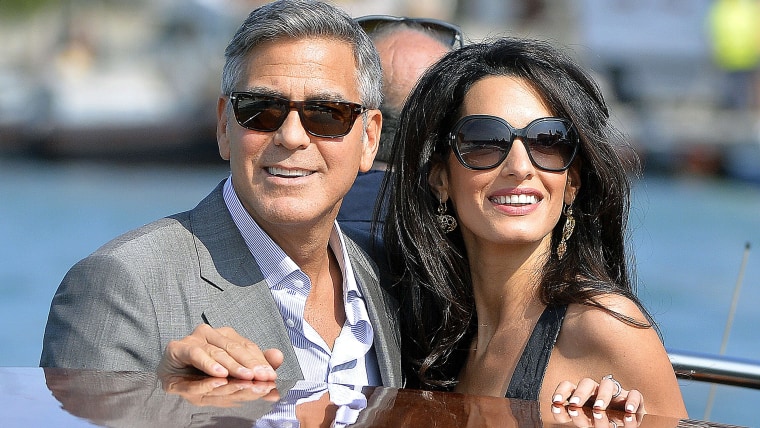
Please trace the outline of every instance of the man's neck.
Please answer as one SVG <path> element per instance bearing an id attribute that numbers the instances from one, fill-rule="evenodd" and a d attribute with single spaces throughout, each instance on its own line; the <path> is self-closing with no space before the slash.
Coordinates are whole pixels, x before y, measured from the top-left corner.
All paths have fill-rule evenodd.
<path id="1" fill-rule="evenodd" d="M 346 315 L 343 298 L 343 275 L 338 261 L 332 251 L 328 249 L 328 256 L 327 265 L 322 267 L 322 270 L 313 276 L 309 275 L 311 282 L 311 289 L 304 308 L 304 318 L 309 324 L 325 341 L 328 346 L 333 350 L 335 341 L 339 335 L 346 319 Z"/>

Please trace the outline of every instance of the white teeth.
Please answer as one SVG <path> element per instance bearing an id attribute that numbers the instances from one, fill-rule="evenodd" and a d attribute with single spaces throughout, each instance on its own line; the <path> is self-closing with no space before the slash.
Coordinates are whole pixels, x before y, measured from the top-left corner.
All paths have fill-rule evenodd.
<path id="1" fill-rule="evenodd" d="M 311 171 L 301 170 L 288 169 L 273 167 L 267 168 L 267 172 L 272 175 L 286 177 L 302 177 L 311 174 Z"/>
<path id="2" fill-rule="evenodd" d="M 534 204 L 538 202 L 538 198 L 534 195 L 519 194 L 521 195 L 516 195 L 500 196 L 491 198 L 492 201 L 497 204 L 511 204 L 518 205 Z"/>

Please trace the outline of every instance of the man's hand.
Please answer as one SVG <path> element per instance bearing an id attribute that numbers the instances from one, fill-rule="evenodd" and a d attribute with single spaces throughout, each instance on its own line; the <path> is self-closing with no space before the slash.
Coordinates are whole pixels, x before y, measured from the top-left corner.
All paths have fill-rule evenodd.
<path id="1" fill-rule="evenodd" d="M 162 380 L 162 387 L 167 393 L 181 396 L 191 403 L 197 406 L 232 407 L 237 407 L 242 403 L 262 399 L 266 401 L 275 402 L 280 398 L 274 382 L 262 381 L 247 381 L 236 379 L 225 379 L 206 377 L 199 379 L 193 379 L 187 376 L 172 376 Z"/>
<path id="2" fill-rule="evenodd" d="M 278 377 L 275 371 L 282 363 L 284 358 L 282 352 L 276 349 L 270 349 L 262 352 L 256 344 L 241 336 L 233 329 L 229 327 L 223 327 L 215 329 L 208 325 L 202 323 L 194 330 L 192 334 L 179 340 L 169 342 L 157 370 L 160 377 L 165 378 L 178 374 L 186 374 L 195 373 L 199 370 L 207 375 L 217 377 L 232 377 L 246 380 L 273 381 Z"/>

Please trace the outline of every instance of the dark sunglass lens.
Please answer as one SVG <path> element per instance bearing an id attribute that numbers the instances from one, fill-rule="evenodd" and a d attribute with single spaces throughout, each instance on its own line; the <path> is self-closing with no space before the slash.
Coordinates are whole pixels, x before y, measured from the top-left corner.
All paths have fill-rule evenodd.
<path id="1" fill-rule="evenodd" d="M 407 26 L 428 31 L 430 35 L 450 47 L 455 48 L 461 47 L 462 43 L 462 37 L 461 32 L 457 27 L 446 22 L 433 19 L 384 16 L 366 16 L 368 17 L 358 18 L 357 21 L 364 31 L 371 36 L 374 33 L 383 31 L 386 28 L 394 28 L 397 26 Z"/>
<path id="2" fill-rule="evenodd" d="M 240 95 L 237 99 L 235 112 L 237 120 L 242 126 L 252 130 L 265 131 L 273 131 L 279 128 L 287 115 L 288 109 L 287 103 L 283 100 L 271 97 L 245 96 Z"/>
<path id="3" fill-rule="evenodd" d="M 457 31 L 453 28 L 448 27 L 442 24 L 434 22 L 425 22 L 421 24 L 429 31 L 435 34 L 435 38 L 439 40 L 443 43 L 450 47 L 458 47 L 459 42 L 458 37 Z"/>
<path id="4" fill-rule="evenodd" d="M 317 101 L 319 102 L 306 102 L 303 109 L 303 114 L 304 126 L 312 133 L 323 136 L 342 136 L 349 132 L 352 126 L 355 117 L 352 112 L 352 105 L 334 102 Z"/>
<path id="5" fill-rule="evenodd" d="M 379 26 L 384 22 L 376 19 L 365 19 L 359 21 L 359 24 L 366 33 L 370 35 L 377 30 L 378 26 Z"/>
<path id="6" fill-rule="evenodd" d="M 544 120 L 531 124 L 527 132 L 527 141 L 531 156 L 538 167 L 551 170 L 560 170 L 566 168 L 571 161 L 576 148 L 574 133 L 569 124 L 559 120 Z"/>
<path id="7" fill-rule="evenodd" d="M 480 118 L 467 121 L 461 125 L 456 135 L 456 148 L 460 158 L 467 167 L 478 169 L 488 169 L 499 165 L 505 158 L 511 144 L 511 132 L 505 125 L 495 120 L 484 118 Z"/>

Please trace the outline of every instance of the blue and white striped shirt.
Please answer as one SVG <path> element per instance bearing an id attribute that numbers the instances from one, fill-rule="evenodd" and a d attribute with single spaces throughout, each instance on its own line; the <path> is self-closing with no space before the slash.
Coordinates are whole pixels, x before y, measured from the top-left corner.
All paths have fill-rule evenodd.
<path id="1" fill-rule="evenodd" d="M 280 400 L 276 402 L 268 413 L 258 419 L 253 428 L 299 428 L 301 424 L 297 417 L 297 406 L 306 403 L 319 400 L 325 393 L 329 394 L 330 403 L 337 405 L 334 419 L 330 425 L 331 428 L 343 428 L 357 422 L 360 413 L 367 407 L 367 398 L 362 392 L 362 386 L 349 386 L 334 384 L 314 383 L 306 381 L 298 381 Z"/>
<path id="2" fill-rule="evenodd" d="M 311 288 L 310 279 L 299 267 L 259 226 L 245 209 L 237 196 L 230 176 L 224 186 L 224 200 L 249 249 L 259 265 L 281 314 L 303 373 L 305 380 L 352 385 L 381 385 L 381 379 L 373 344 L 373 333 L 365 303 L 353 272 L 337 221 L 334 226 L 329 242 L 329 246 L 339 263 L 343 278 L 343 298 L 346 320 L 332 350 L 304 318 L 304 307 Z"/>

